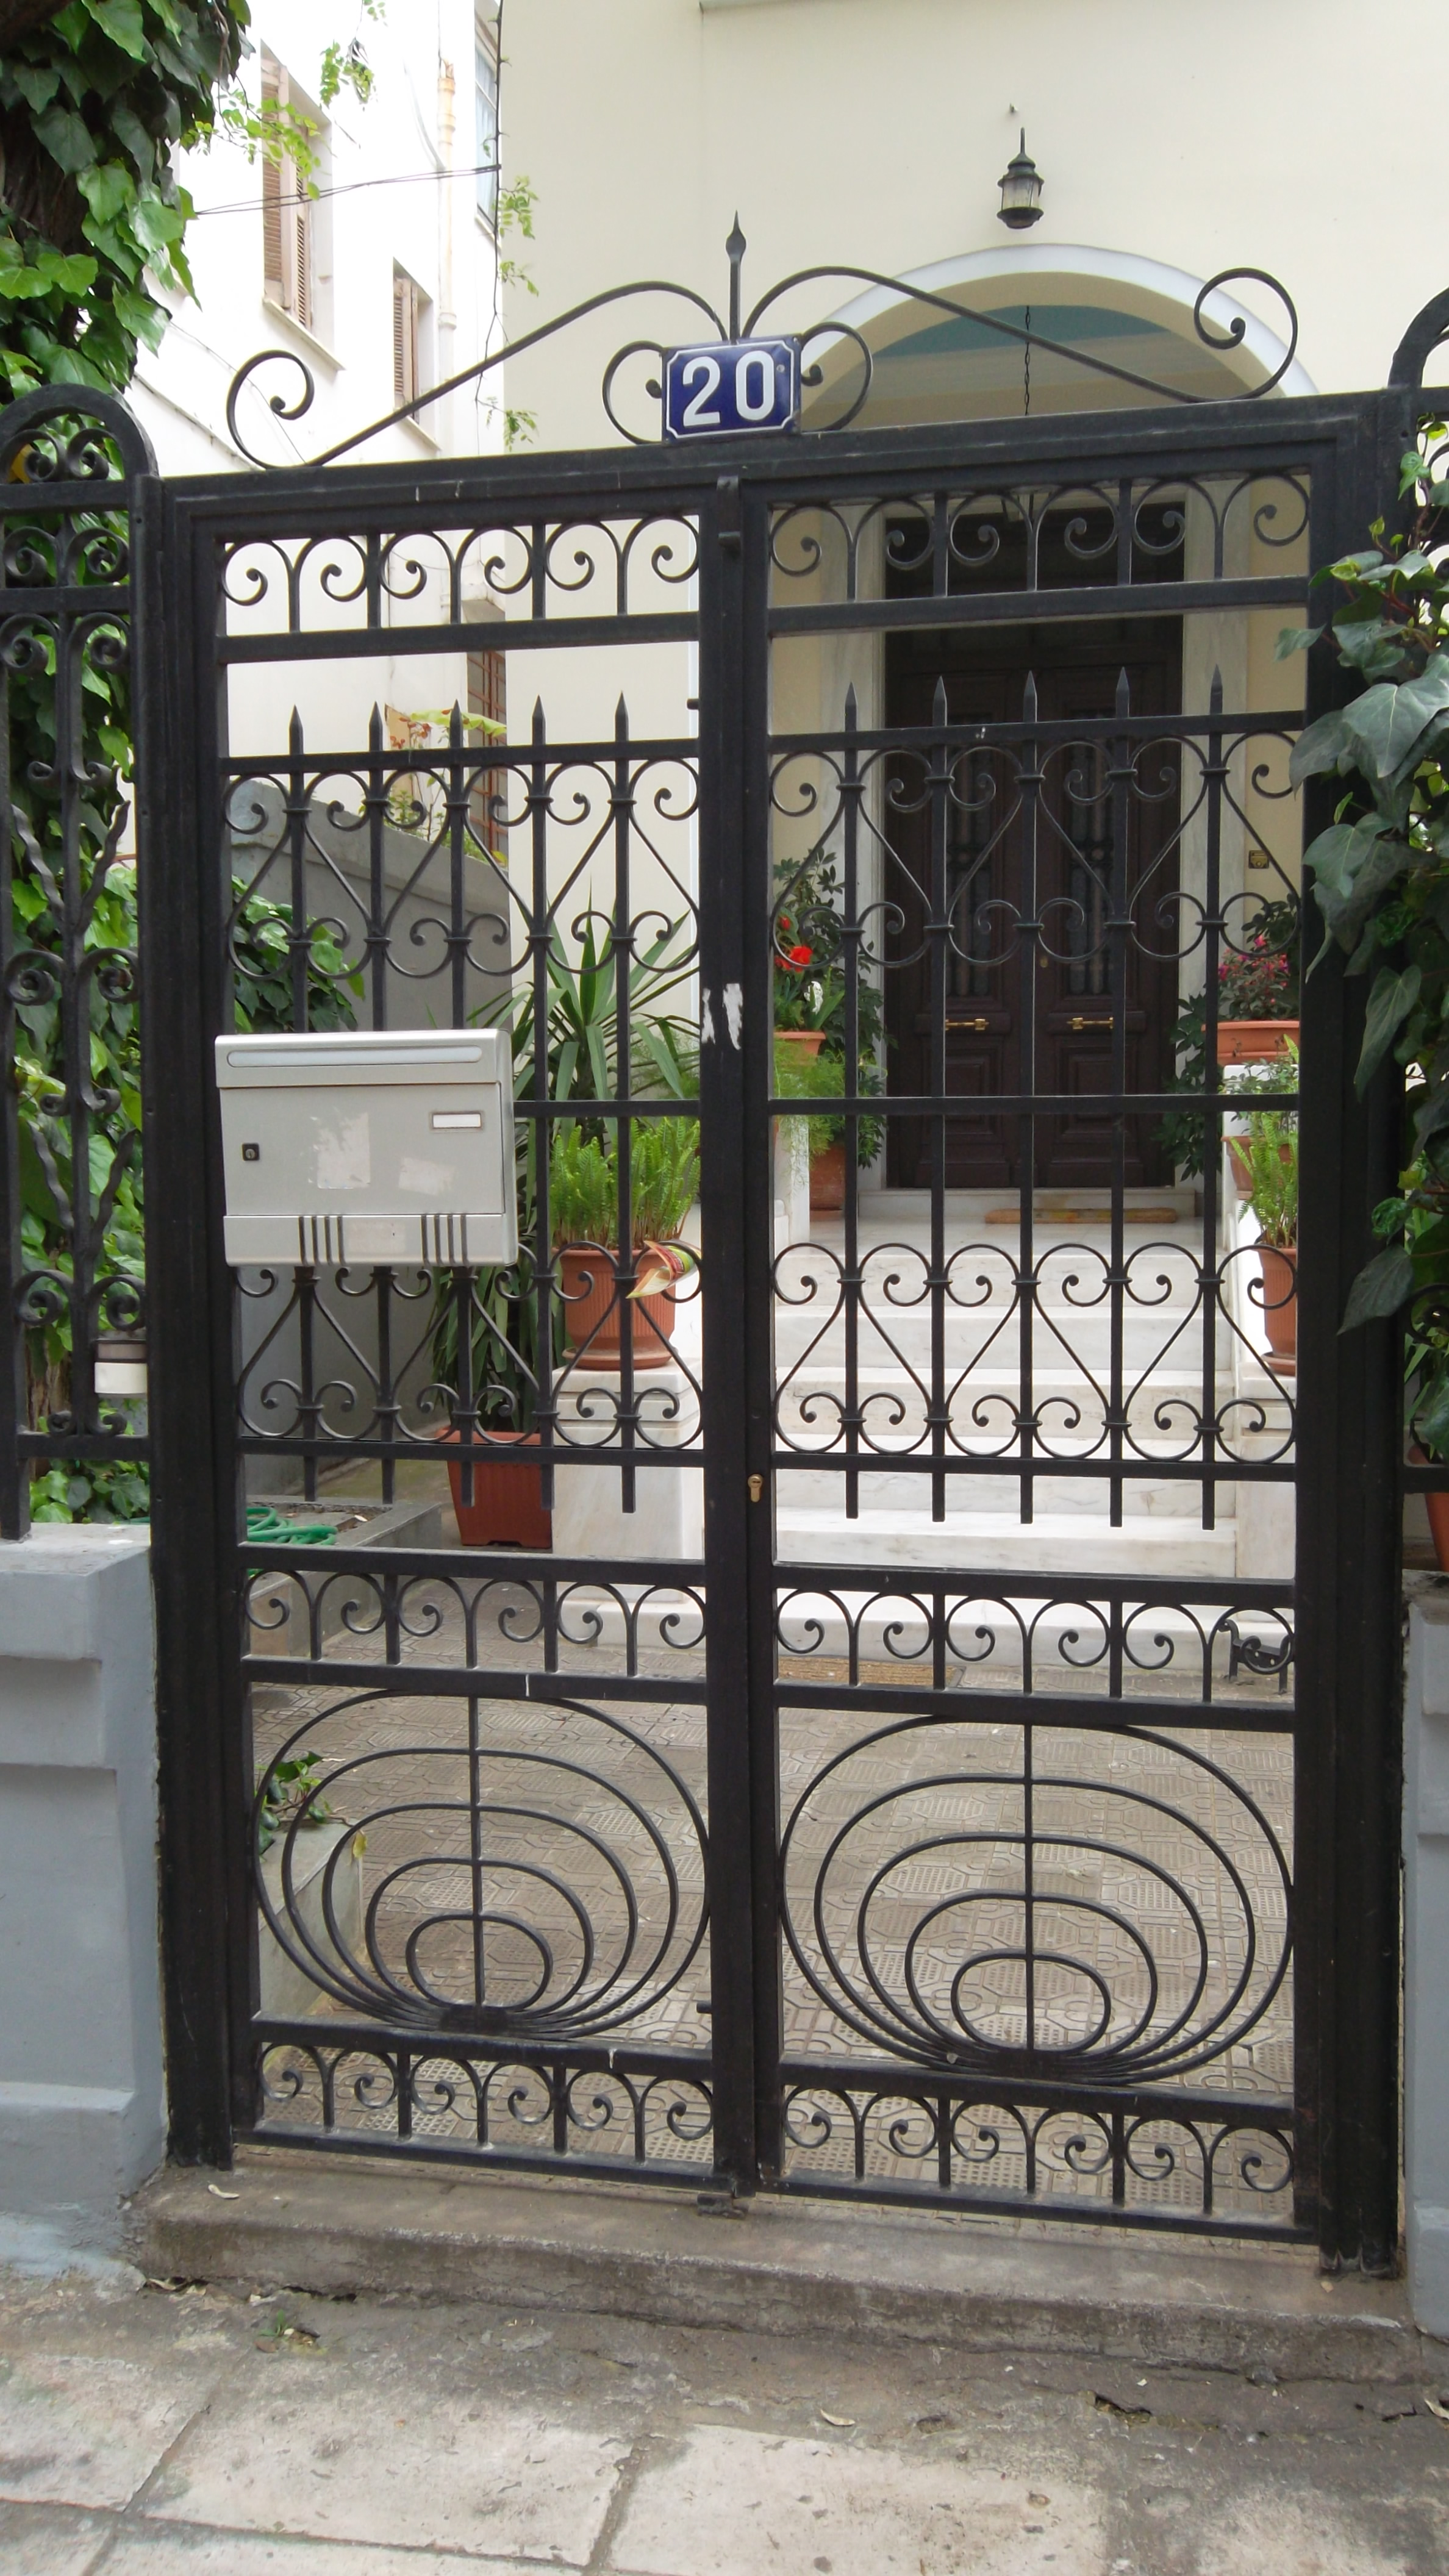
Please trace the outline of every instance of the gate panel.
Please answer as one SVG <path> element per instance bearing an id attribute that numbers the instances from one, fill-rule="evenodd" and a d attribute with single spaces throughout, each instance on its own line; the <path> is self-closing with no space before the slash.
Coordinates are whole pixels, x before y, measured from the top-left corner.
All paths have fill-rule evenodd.
<path id="1" fill-rule="evenodd" d="M 350 2148 L 1250 2233 L 1316 2229 L 1339 2250 L 1382 2247 L 1393 2154 L 1392 1907 L 1392 1335 L 1338 1345 L 1335 1324 L 1391 1159 L 1391 1108 L 1349 1110 L 1352 1001 L 1330 965 L 1306 1005 L 1304 1264 L 1264 1278 L 1234 1194 L 1216 996 L 1273 891 L 1289 939 L 1301 833 L 1285 761 L 1304 710 L 1266 687 L 1273 633 L 1301 617 L 1309 572 L 1354 542 L 1403 424 L 1391 402 L 719 446 L 709 457 L 590 457 L 169 486 L 149 527 L 146 580 L 164 582 L 165 722 L 143 930 L 149 1036 L 157 1554 L 177 2148 L 223 2159 L 237 2133 Z M 223 1029 L 447 1027 L 492 1020 L 514 1030 L 523 1250 L 506 1277 L 454 1262 L 228 1277 L 209 1046 Z M 508 1555 L 451 1543 L 489 1476 L 545 1515 Z M 699 1124 L 698 1207 L 642 1218 L 640 1192 Z M 1271 1506 L 1294 1489 L 1301 1427 L 1314 1541 L 1301 1585 Z M 844 1147 L 839 1211 L 809 1208 L 809 1120 Z M 1273 1354 L 1267 1303 L 1304 1309 L 1297 1371 Z M 1372 1962 L 1346 1959 L 1346 1903 L 1374 1922 Z M 1204 995 L 1201 1066 L 1170 1021 Z M 284 737 L 266 715 L 282 665 L 297 709 Z M 815 1072 L 789 1025 L 830 1019 Z"/>
<path id="2" fill-rule="evenodd" d="M 220 737 L 198 745 L 196 843 L 211 885 L 205 1033 L 496 1026 L 512 1032 L 521 1252 L 508 1269 L 466 1269 L 441 1239 L 433 1263 L 243 1269 L 216 1289 L 231 1318 L 219 1476 L 229 1489 L 219 1541 L 243 1627 L 230 1791 L 233 2118 L 240 2129 L 285 2140 L 712 2177 L 714 2033 L 733 2054 L 736 2136 L 750 2135 L 748 1851 L 724 1875 L 734 1984 L 710 1948 L 710 1838 L 717 1794 L 747 1836 L 742 1691 L 728 1691 L 729 1649 L 709 1668 L 703 1498 L 721 1474 L 713 1423 L 741 1419 L 739 1309 L 702 1291 L 738 1262 L 738 1115 L 699 1082 L 700 993 L 735 982 L 718 916 L 699 918 L 717 821 L 701 809 L 698 697 L 713 710 L 719 651 L 697 657 L 701 600 L 716 632 L 716 565 L 701 566 L 702 496 L 682 485 L 634 495 L 527 492 L 526 510 L 474 509 L 451 484 L 434 504 L 349 476 L 318 534 L 315 498 L 248 486 L 172 523 L 204 608 L 191 641 L 217 670 Z M 340 1099 L 321 1188 L 344 1190 L 367 1146 Z M 281 662 L 297 701 L 283 740 L 264 730 Z M 464 672 L 494 712 L 458 704 Z"/>
<path id="3" fill-rule="evenodd" d="M 1287 781 L 1305 665 L 1272 666 L 1276 628 L 1299 621 L 1311 571 L 1342 547 L 1335 459 L 1253 425 L 1239 434 L 1093 448 L 1065 426 L 968 443 L 933 476 L 802 469 L 764 484 L 753 529 L 756 616 L 773 668 L 753 872 L 757 1064 L 782 1140 L 804 1134 L 797 1027 L 824 1026 L 813 1141 L 842 1144 L 835 1202 L 799 1146 L 777 1144 L 772 1315 L 774 1545 L 759 1612 L 773 1620 L 774 1776 L 778 2050 L 761 2151 L 781 2187 L 1260 2234 L 1314 2223 L 1314 2184 L 1295 2193 L 1293 1930 L 1295 1791 L 1296 1222 L 1265 1256 L 1243 1199 L 1240 1082 L 1278 1082 L 1267 1153 L 1297 1170 L 1298 1072 L 1234 1074 L 1231 1019 L 1298 1015 L 1300 810 Z M 1071 687 L 1042 685 L 1071 636 Z M 1139 704 L 1131 673 L 1148 663 L 1160 676 Z M 1158 984 L 1172 997 L 1153 1025 L 1143 999 Z"/>

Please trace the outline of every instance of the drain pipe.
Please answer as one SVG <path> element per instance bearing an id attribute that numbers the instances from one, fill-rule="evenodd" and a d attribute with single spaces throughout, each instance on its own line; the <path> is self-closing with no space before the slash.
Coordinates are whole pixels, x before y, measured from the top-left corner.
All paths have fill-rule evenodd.
<path id="1" fill-rule="evenodd" d="M 435 381 L 446 381 L 455 372 L 456 314 L 454 290 L 455 80 L 452 62 L 439 57 L 437 127 L 439 156 L 444 175 L 439 190 L 438 302 Z M 445 453 L 455 453 L 453 430 L 454 395 L 445 398 L 435 432 Z"/>

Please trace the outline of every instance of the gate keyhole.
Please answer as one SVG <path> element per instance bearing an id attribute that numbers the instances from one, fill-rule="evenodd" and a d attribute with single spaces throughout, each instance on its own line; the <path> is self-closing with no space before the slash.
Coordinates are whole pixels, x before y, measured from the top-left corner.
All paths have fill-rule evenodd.
<path id="1" fill-rule="evenodd" d="M 756 1473 L 749 1476 L 747 1480 L 749 1498 L 752 1505 L 760 1502 L 763 1496 L 764 1482 L 763 1475 Z"/>

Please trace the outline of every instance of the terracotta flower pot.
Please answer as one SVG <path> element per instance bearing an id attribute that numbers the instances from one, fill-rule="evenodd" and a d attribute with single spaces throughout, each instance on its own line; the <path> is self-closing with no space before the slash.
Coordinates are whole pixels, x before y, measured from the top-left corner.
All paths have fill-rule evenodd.
<path id="1" fill-rule="evenodd" d="M 846 1185 L 845 1147 L 843 1142 L 838 1142 L 826 1148 L 812 1160 L 810 1167 L 810 1207 L 812 1214 L 834 1214 L 844 1209 Z"/>
<path id="2" fill-rule="evenodd" d="M 1280 1374 L 1296 1373 L 1297 1308 L 1296 1303 L 1296 1246 L 1285 1250 L 1260 1241 L 1258 1251 L 1263 1283 L 1263 1316 L 1270 1352 Z"/>
<path id="3" fill-rule="evenodd" d="M 618 1250 L 565 1245 L 559 1249 L 560 1284 L 566 1336 L 579 1370 L 617 1371 L 621 1365 L 621 1305 L 614 1273 Z M 641 1279 L 658 1279 L 658 1293 L 634 1294 L 633 1368 L 637 1371 L 665 1367 L 672 1357 L 669 1346 L 676 1319 L 675 1283 L 688 1267 L 685 1256 L 672 1243 L 648 1243 L 639 1251 L 635 1262 Z"/>
<path id="4" fill-rule="evenodd" d="M 1422 1497 L 1426 1508 L 1432 1541 L 1439 1570 L 1449 1573 L 1449 1491 L 1437 1493 L 1427 1491 Z M 1412 1463 L 1422 1466 L 1437 1463 L 1429 1460 L 1427 1454 L 1418 1443 L 1413 1443 L 1409 1453 Z"/>
<path id="5" fill-rule="evenodd" d="M 466 1547 L 511 1545 L 528 1550 L 547 1551 L 552 1547 L 551 1517 L 541 1502 L 541 1470 L 534 1462 L 515 1455 L 502 1454 L 472 1460 L 473 1501 L 464 1502 L 464 1463 L 449 1458 L 448 1467 L 454 1509 L 462 1544 Z M 485 1434 L 490 1446 L 525 1448 L 538 1445 L 538 1433 L 491 1429 Z M 439 1432 L 439 1442 L 457 1446 L 461 1436 L 455 1427 Z"/>
<path id="6" fill-rule="evenodd" d="M 795 1048 L 803 1055 L 810 1058 L 818 1057 L 825 1042 L 826 1032 L 822 1029 L 812 1030 L 775 1030 L 776 1043 L 782 1043 Z"/>
<path id="7" fill-rule="evenodd" d="M 1220 1021 L 1217 1030 L 1217 1059 L 1220 1065 L 1272 1061 L 1287 1055 L 1290 1041 L 1294 1046 L 1299 1043 L 1300 1024 L 1297 1019 L 1287 1020 L 1260 1020 Z"/>

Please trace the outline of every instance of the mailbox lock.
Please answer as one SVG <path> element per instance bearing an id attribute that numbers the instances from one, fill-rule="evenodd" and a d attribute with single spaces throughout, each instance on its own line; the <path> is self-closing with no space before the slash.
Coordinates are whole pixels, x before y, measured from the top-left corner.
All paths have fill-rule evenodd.
<path id="1" fill-rule="evenodd" d="M 260 1145 L 252 1140 L 242 1144 L 241 1153 L 243 1161 L 249 1163 L 257 1163 L 261 1157 Z"/>

